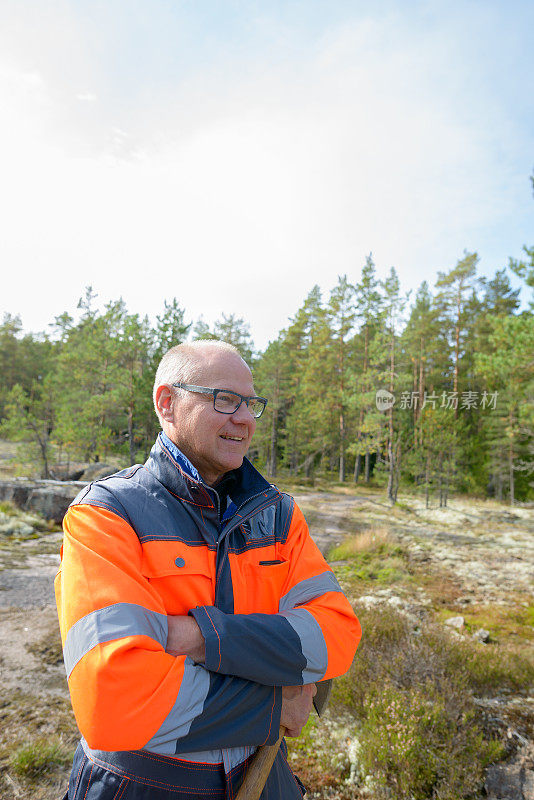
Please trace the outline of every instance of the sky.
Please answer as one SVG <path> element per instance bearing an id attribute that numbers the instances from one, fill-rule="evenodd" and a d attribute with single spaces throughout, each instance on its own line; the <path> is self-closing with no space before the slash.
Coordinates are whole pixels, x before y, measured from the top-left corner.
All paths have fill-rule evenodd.
<path id="1" fill-rule="evenodd" d="M 292 318 L 315 283 L 327 298 L 341 274 L 356 283 L 370 251 L 381 279 L 396 268 L 404 291 L 415 291 L 424 279 L 433 285 L 439 271 L 449 271 L 467 251 L 479 253 L 479 274 L 490 277 L 534 242 L 534 202 L 530 177 L 534 169 L 534 4 L 529 0 L 420 0 L 279 0 L 0 0 L 0 313 L 20 314 L 25 331 L 44 331 L 65 310 L 75 316 L 78 299 L 91 284 L 101 304 L 123 297 L 129 311 L 154 318 L 174 296 L 185 310 L 185 320 L 211 323 L 225 312 L 246 319 L 257 348 L 263 349 Z"/>

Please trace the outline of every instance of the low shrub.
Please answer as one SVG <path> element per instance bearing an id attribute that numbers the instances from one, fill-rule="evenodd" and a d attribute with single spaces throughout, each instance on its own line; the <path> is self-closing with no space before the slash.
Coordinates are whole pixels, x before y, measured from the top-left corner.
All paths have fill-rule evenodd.
<path id="1" fill-rule="evenodd" d="M 487 652 L 470 643 L 466 648 L 438 626 L 422 623 L 417 626 L 404 615 L 384 604 L 377 607 L 356 609 L 364 632 L 358 654 L 349 673 L 336 682 L 333 693 L 333 704 L 352 713 L 359 742 L 358 756 L 361 776 L 372 777 L 376 797 L 400 800 L 457 800 L 472 795 L 481 784 L 485 765 L 503 756 L 504 750 L 500 744 L 485 735 L 482 718 L 473 698 L 475 663 L 482 674 L 489 672 L 488 661 L 481 666 L 480 655 Z"/>
<path id="2" fill-rule="evenodd" d="M 376 796 L 398 800 L 426 800 L 431 797 L 443 800 L 454 800 L 471 795 L 481 785 L 485 766 L 503 754 L 499 743 L 485 740 L 482 732 L 475 722 L 474 712 L 458 704 L 453 713 L 451 702 L 447 703 L 437 688 L 430 683 L 421 687 L 402 690 L 390 685 L 371 697 L 366 704 L 366 715 L 359 736 L 361 766 L 365 774 L 372 776 Z"/>

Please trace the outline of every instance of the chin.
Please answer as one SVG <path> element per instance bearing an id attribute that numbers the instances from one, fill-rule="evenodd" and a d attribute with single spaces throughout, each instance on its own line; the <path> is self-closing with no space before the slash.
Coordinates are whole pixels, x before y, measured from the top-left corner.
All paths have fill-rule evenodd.
<path id="1" fill-rule="evenodd" d="M 241 457 L 233 459 L 225 465 L 225 472 L 227 472 L 234 469 L 237 469 L 242 465 L 244 456 L 241 456 Z"/>

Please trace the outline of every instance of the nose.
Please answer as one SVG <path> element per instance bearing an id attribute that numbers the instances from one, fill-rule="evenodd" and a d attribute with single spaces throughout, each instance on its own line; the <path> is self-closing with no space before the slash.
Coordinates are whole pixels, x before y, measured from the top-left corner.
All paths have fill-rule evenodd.
<path id="1" fill-rule="evenodd" d="M 249 424 L 252 420 L 255 425 L 255 418 L 252 414 L 247 405 L 244 401 L 241 401 L 240 405 L 232 415 L 232 419 L 236 422 L 239 422 Z"/>

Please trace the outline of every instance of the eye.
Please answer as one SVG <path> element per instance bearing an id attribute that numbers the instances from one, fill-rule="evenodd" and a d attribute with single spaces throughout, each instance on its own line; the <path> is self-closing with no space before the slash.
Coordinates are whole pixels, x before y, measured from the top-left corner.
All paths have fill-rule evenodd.
<path id="1" fill-rule="evenodd" d="M 238 405 L 240 400 L 239 396 L 233 393 L 224 391 L 221 391 L 217 393 L 215 404 L 215 407 L 220 410 L 234 410 Z"/>

